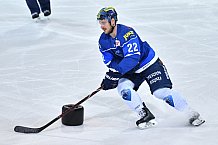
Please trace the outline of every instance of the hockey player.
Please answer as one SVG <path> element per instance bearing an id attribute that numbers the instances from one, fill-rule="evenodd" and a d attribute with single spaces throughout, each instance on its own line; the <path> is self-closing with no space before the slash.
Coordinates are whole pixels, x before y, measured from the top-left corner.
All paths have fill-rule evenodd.
<path id="1" fill-rule="evenodd" d="M 35 19 L 35 18 L 39 18 L 40 10 L 41 8 L 41 10 L 44 14 L 44 16 L 49 16 L 51 14 L 50 1 L 51 0 L 26 0 L 27 5 L 30 10 L 32 18 Z"/>
<path id="2" fill-rule="evenodd" d="M 186 113 L 189 117 L 189 123 L 194 126 L 198 126 L 204 123 L 206 121 L 201 118 L 199 113 L 190 108 L 184 97 L 182 97 L 179 93 L 172 89 L 172 83 L 166 68 L 154 50 L 150 46 L 146 41 L 143 42 L 133 28 L 121 24 L 117 24 L 118 19 L 117 17 L 117 13 L 113 7 L 105 7 L 100 10 L 97 15 L 97 19 L 99 22 L 101 29 L 104 31 L 101 35 L 99 41 L 99 49 L 102 54 L 104 63 L 109 69 L 104 78 L 101 84 L 103 90 L 113 89 L 117 87 L 119 95 L 123 98 L 124 102 L 134 111 L 137 112 L 140 117 L 136 122 L 137 126 L 142 129 L 146 128 L 155 124 L 155 117 L 142 101 L 140 97 L 136 91 L 145 80 L 147 82 L 150 88 L 151 93 L 156 97 L 164 101 L 177 110 Z"/>

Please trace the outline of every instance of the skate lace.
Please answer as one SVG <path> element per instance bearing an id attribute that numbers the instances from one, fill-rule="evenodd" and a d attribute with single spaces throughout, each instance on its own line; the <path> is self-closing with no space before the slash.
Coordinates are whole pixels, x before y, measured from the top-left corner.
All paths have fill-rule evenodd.
<path id="1" fill-rule="evenodd" d="M 146 112 L 142 109 L 143 110 L 139 111 L 139 115 L 142 119 L 145 115 L 146 117 Z"/>

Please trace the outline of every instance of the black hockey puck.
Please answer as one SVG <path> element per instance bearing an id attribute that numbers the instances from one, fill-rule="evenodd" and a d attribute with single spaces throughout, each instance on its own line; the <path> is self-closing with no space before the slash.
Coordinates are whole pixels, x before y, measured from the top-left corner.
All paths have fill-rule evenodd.
<path id="1" fill-rule="evenodd" d="M 83 124 L 84 116 L 84 110 L 83 106 L 80 105 L 78 106 L 72 111 L 71 111 L 67 114 L 62 117 L 62 124 L 69 126 L 76 126 L 81 125 Z M 67 104 L 69 105 L 64 105 L 62 108 L 62 113 L 71 108 L 72 106 L 73 108 L 73 104 Z"/>

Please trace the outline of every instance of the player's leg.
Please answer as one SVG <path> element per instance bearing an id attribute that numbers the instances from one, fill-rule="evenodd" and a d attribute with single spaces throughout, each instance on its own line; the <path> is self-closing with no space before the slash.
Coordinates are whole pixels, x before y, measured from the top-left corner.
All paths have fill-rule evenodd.
<path id="1" fill-rule="evenodd" d="M 134 89 L 133 91 L 134 86 L 133 82 L 125 78 L 121 78 L 119 81 L 117 89 L 118 89 L 118 91 L 119 95 L 123 98 L 124 102 L 128 105 L 130 109 L 138 113 L 139 113 L 142 108 L 143 108 L 142 101 L 138 94 Z"/>
<path id="2" fill-rule="evenodd" d="M 161 88 L 153 92 L 153 95 L 157 98 L 163 100 L 168 104 L 173 107 L 177 110 L 182 111 L 187 110 L 185 109 L 189 108 L 188 104 L 184 98 L 177 92 L 169 88 Z"/>
<path id="3" fill-rule="evenodd" d="M 172 89 L 168 88 L 162 88 L 155 91 L 154 91 L 153 95 L 159 99 L 163 100 L 168 104 L 176 109 L 177 110 L 186 113 L 189 118 L 189 122 L 191 125 L 198 126 L 205 122 L 206 121 L 201 118 L 199 113 L 191 108 L 188 104 L 184 97 L 179 94 L 179 93 Z"/>
<path id="4" fill-rule="evenodd" d="M 40 13 L 40 9 L 38 4 L 37 1 L 38 0 L 26 0 L 27 5 L 31 13 L 33 19 L 36 18 L 38 18 Z"/>
<path id="5" fill-rule="evenodd" d="M 189 120 L 190 124 L 194 125 L 193 122 L 200 117 L 199 113 L 190 108 L 187 102 L 183 96 L 182 96 L 177 92 L 172 89 L 172 83 L 169 77 L 169 75 L 166 69 L 166 68 L 160 60 L 159 60 L 153 64 L 143 75 L 145 75 L 147 81 L 150 87 L 150 89 L 153 95 L 158 98 L 163 100 L 171 106 L 175 108 L 177 110 L 184 112 L 188 115 L 190 119 Z M 205 121 L 200 121 L 202 122 L 197 122 L 202 124 Z"/>
<path id="6" fill-rule="evenodd" d="M 41 10 L 44 14 L 44 16 L 49 16 L 51 13 L 51 9 L 50 0 L 38 0 L 41 8 Z"/>
<path id="7" fill-rule="evenodd" d="M 124 78 L 122 78 L 119 80 L 118 87 L 118 92 L 122 97 L 124 101 L 129 107 L 132 110 L 136 112 L 140 117 L 140 118 L 136 123 L 137 126 L 142 129 L 150 126 L 155 124 L 151 124 L 156 122 L 152 122 L 155 117 L 154 116 L 142 101 L 140 97 L 137 92 L 133 89 L 134 87 L 134 83 L 128 79 Z"/>

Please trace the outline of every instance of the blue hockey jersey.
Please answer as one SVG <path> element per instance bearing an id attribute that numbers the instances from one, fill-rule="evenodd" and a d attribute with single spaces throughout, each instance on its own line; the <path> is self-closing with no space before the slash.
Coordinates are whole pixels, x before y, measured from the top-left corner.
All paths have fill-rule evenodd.
<path id="1" fill-rule="evenodd" d="M 108 66 L 107 67 L 113 71 L 117 71 L 124 75 L 124 74 L 129 73 L 139 73 L 146 69 L 147 68 L 156 61 L 158 57 L 157 56 L 154 51 L 145 40 L 145 42 L 142 42 L 142 41 L 138 35 L 134 30 L 134 29 L 121 24 L 117 24 L 117 34 L 115 38 L 113 38 L 109 35 L 104 33 L 101 34 L 99 41 L 99 49 L 102 54 L 104 63 Z"/>

